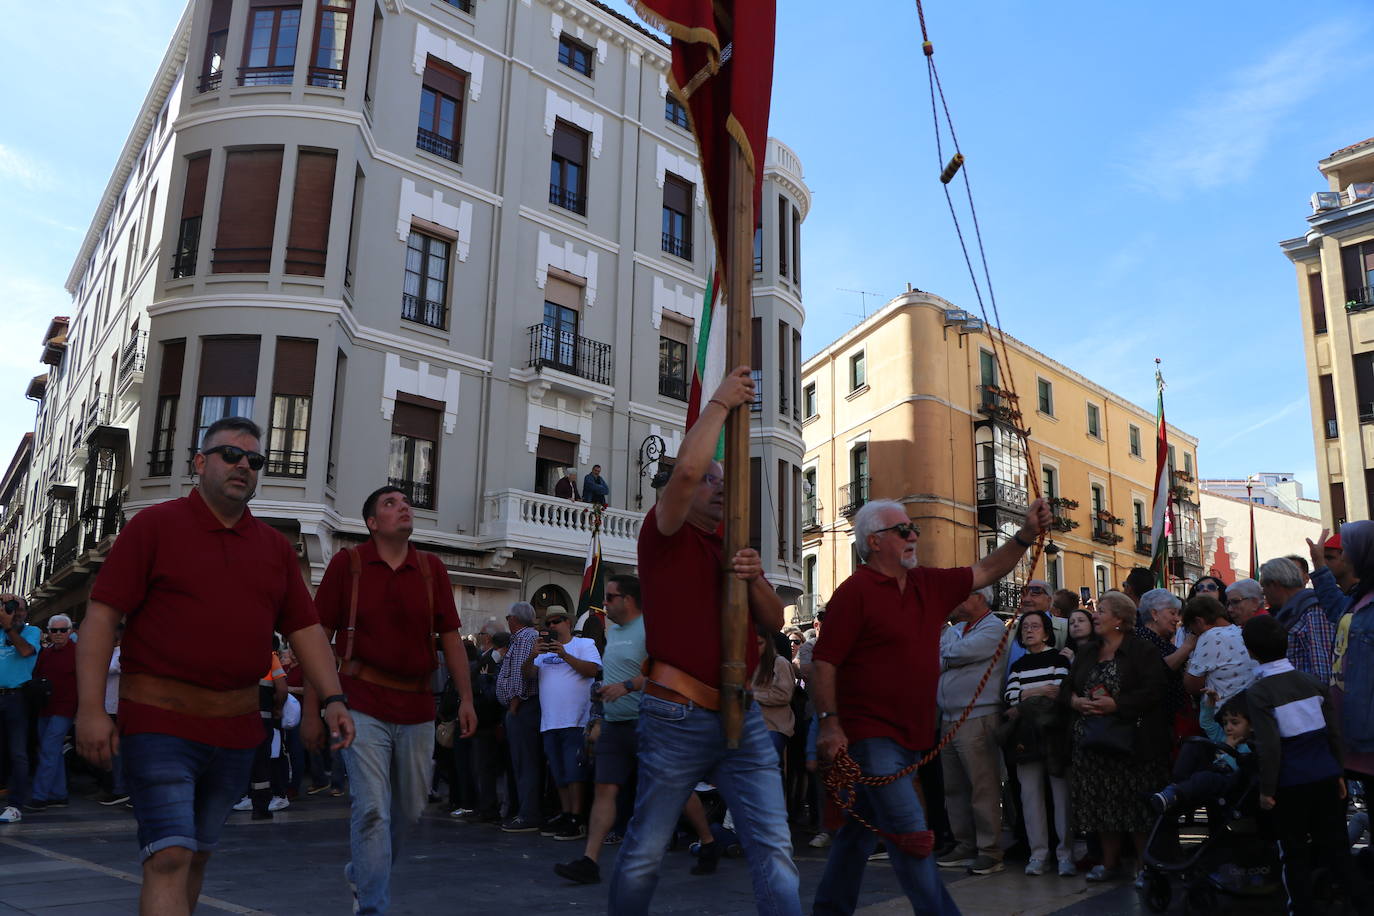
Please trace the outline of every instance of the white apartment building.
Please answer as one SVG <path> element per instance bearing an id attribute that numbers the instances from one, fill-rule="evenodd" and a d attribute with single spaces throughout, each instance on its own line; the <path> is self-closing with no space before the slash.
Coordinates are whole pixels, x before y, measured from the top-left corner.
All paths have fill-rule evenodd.
<path id="1" fill-rule="evenodd" d="M 1217 478 L 1200 480 L 1199 485 L 1202 490 L 1263 506 L 1276 507 L 1289 512 L 1317 519 L 1321 518 L 1321 505 L 1319 500 L 1304 498 L 1302 485 L 1293 472 L 1261 472 L 1246 478 Z"/>
<path id="2" fill-rule="evenodd" d="M 190 492 L 190 456 L 215 418 L 245 414 L 262 425 L 268 459 L 251 509 L 296 542 L 307 581 L 317 584 L 333 552 L 367 535 L 359 512 L 366 494 L 389 481 L 407 489 L 416 508 L 416 542 L 446 561 L 467 629 L 500 619 L 512 600 L 573 605 L 591 532 L 589 507 L 550 495 L 561 468 L 600 465 L 612 491 L 603 522 L 603 556 L 614 569 L 633 569 L 638 528 L 682 433 L 692 337 L 712 259 L 704 192 L 685 113 L 668 92 L 669 47 L 655 35 L 593 0 L 379 0 L 375 2 L 192 0 L 178 25 L 67 279 L 74 303 L 38 343 L 49 372 L 29 386 L 38 408 L 17 576 L 42 615 L 81 605 L 121 520 L 145 506 Z M 811 203 L 798 157 L 781 142 L 768 141 L 763 220 L 755 245 L 754 364 L 765 383 L 754 413 L 755 531 L 770 580 L 789 598 L 800 592 L 800 249 L 800 228 Z"/>

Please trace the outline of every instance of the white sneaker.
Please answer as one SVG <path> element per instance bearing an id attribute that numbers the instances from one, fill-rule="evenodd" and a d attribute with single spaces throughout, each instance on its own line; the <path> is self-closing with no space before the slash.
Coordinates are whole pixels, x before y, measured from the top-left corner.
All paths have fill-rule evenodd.
<path id="1" fill-rule="evenodd" d="M 1045 864 L 1043 859 L 1038 857 L 1031 857 L 1028 862 L 1025 868 L 1025 874 L 1029 876 L 1042 876 L 1045 872 Z"/>
<path id="2" fill-rule="evenodd" d="M 827 832 L 820 832 L 813 837 L 808 843 L 809 847 L 819 849 L 828 847 L 832 841 L 832 837 Z"/>
<path id="3" fill-rule="evenodd" d="M 232 811 L 248 811 L 252 810 L 252 799 L 248 796 L 243 796 L 240 801 L 232 806 Z"/>
<path id="4" fill-rule="evenodd" d="M 290 803 L 288 799 L 284 797 L 274 797 L 269 801 L 268 810 L 271 812 L 282 810 L 288 807 Z"/>
<path id="5" fill-rule="evenodd" d="M 22 814 L 20 810 L 13 806 L 9 806 L 0 811 L 0 823 L 16 823 L 22 821 Z"/>

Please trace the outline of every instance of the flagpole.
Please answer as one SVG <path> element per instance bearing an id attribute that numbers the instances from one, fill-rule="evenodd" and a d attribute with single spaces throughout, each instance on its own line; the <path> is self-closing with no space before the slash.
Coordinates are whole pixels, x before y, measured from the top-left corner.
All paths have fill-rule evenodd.
<path id="1" fill-rule="evenodd" d="M 724 552 L 725 598 L 721 610 L 721 649 L 720 714 L 727 747 L 738 748 L 743 725 L 749 612 L 748 607 L 748 584 L 730 573 L 732 559 L 739 550 L 748 546 L 750 499 L 750 476 L 749 405 L 741 405 L 730 413 L 725 430 L 725 521 Z M 727 366 L 731 368 L 751 363 L 752 303 L 753 178 L 739 143 L 730 143 L 728 217 L 730 222 L 725 265 Z"/>

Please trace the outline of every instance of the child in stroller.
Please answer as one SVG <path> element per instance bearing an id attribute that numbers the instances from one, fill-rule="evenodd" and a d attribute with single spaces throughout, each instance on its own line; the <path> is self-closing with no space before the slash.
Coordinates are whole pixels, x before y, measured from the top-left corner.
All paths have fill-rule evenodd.
<path id="1" fill-rule="evenodd" d="M 1150 798 L 1160 815 L 1145 846 L 1143 881 L 1145 903 L 1154 913 L 1167 911 L 1172 896 L 1171 875 L 1179 878 L 1185 892 L 1185 913 L 1215 913 L 1221 895 L 1254 899 L 1282 894 L 1276 841 L 1259 830 L 1258 779 L 1256 760 L 1250 741 L 1250 720 L 1243 693 L 1227 701 L 1216 715 L 1227 736 L 1227 744 L 1217 744 L 1202 736 L 1185 739 L 1174 772 L 1174 782 Z M 1199 806 L 1207 809 L 1206 834 L 1196 841 L 1180 842 L 1179 816 L 1193 813 Z"/>

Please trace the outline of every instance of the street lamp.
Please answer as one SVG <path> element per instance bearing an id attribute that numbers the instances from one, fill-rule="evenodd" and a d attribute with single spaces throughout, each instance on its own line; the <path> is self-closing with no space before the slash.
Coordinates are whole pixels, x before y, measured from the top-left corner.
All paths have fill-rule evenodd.
<path id="1" fill-rule="evenodd" d="M 636 498 L 636 508 L 641 510 L 643 502 L 642 486 L 644 477 L 649 474 L 649 466 L 659 461 L 664 455 L 666 451 L 666 444 L 663 438 L 655 434 L 651 434 L 642 441 L 638 454 L 637 463 L 640 473 L 640 481 Z M 666 482 L 666 474 L 659 470 L 651 481 L 651 486 L 656 489 Z"/>

